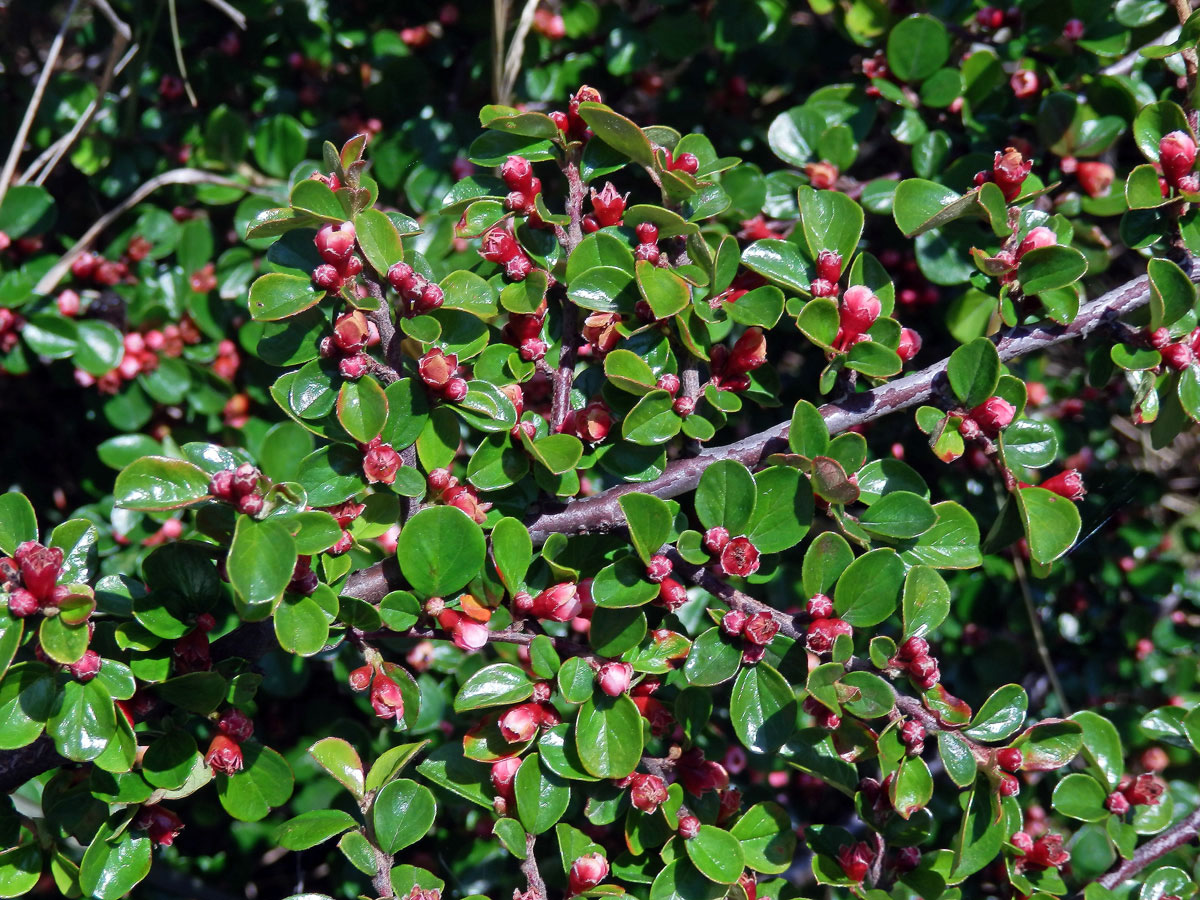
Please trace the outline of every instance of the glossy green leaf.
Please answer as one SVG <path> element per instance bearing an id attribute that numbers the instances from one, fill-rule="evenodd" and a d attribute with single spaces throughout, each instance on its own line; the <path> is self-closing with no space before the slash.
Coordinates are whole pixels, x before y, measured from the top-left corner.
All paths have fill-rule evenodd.
<path id="1" fill-rule="evenodd" d="M 599 693 L 582 704 L 577 717 L 575 728 L 575 741 L 580 759 L 585 769 L 594 776 L 602 778 L 621 778 L 633 772 L 639 763 L 643 746 L 641 717 L 635 704 L 625 693 L 613 699 Z"/>
<path id="2" fill-rule="evenodd" d="M 208 497 L 209 475 L 197 466 L 183 460 L 152 456 L 136 460 L 118 474 L 113 490 L 116 504 L 123 508 L 138 511 L 170 510 L 186 506 Z"/>
<path id="3" fill-rule="evenodd" d="M 796 725 L 797 703 L 790 684 L 775 670 L 764 662 L 741 669 L 734 686 L 730 702 L 730 714 L 735 731 L 744 746 L 756 753 L 774 753 L 791 737 Z"/>
<path id="4" fill-rule="evenodd" d="M 618 501 L 627 523 L 634 548 L 644 563 L 649 564 L 651 559 L 667 541 L 672 529 L 673 518 L 666 502 L 652 495 L 633 492 L 621 495 Z"/>
<path id="5" fill-rule="evenodd" d="M 566 811 L 570 800 L 570 787 L 566 780 L 542 764 L 539 754 L 535 751 L 524 758 L 514 780 L 514 790 L 518 817 L 526 830 L 533 834 L 540 834 L 548 830 L 558 822 Z"/>
<path id="6" fill-rule="evenodd" d="M 443 506 L 426 508 L 413 517 L 401 531 L 397 555 L 402 573 L 416 591 L 427 596 L 444 596 L 462 588 L 478 573 L 484 561 L 486 549 L 482 531 L 466 514 L 454 507 Z"/>
<path id="7" fill-rule="evenodd" d="M 377 794 L 370 813 L 375 836 L 379 846 L 385 853 L 394 854 L 424 837 L 432 826 L 436 815 L 436 802 L 432 793 L 425 787 L 410 779 L 398 779 L 387 784 Z"/>

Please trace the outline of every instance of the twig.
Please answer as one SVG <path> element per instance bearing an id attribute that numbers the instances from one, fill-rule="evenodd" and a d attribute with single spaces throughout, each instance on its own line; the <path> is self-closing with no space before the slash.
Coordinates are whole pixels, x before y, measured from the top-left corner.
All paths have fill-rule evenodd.
<path id="1" fill-rule="evenodd" d="M 520 868 L 527 881 L 528 889 L 525 900 L 546 900 L 547 894 L 545 884 L 538 868 L 534 851 L 537 837 L 532 833 L 527 833 L 526 838 L 526 857 Z"/>
<path id="2" fill-rule="evenodd" d="M 1139 52 L 1141 48 L 1123 57 L 1116 62 L 1102 69 L 1100 74 L 1115 76 L 1128 74 L 1140 60 L 1146 59 Z M 1141 46 L 1144 47 L 1159 46 L 1174 43 L 1178 38 L 1181 31 L 1180 26 L 1175 26 L 1160 36 Z"/>
<path id="3" fill-rule="evenodd" d="M 502 104 L 501 90 L 503 77 L 504 43 L 510 0 L 493 0 L 493 23 L 492 74 L 493 96 L 496 103 Z"/>
<path id="4" fill-rule="evenodd" d="M 1147 842 L 1137 849 L 1132 858 L 1124 861 L 1096 881 L 1103 887 L 1112 890 L 1167 853 L 1194 840 L 1200 832 L 1200 808 L 1176 824 Z"/>
<path id="5" fill-rule="evenodd" d="M 1060 706 L 1061 714 L 1065 717 L 1070 715 L 1072 711 L 1055 669 L 1033 599 L 1029 589 L 1027 575 L 1023 560 L 1019 554 L 1014 553 L 1012 559 L 1024 605 L 1034 638 L 1038 655 L 1049 680 L 1053 692 Z"/>
<path id="6" fill-rule="evenodd" d="M 574 378 L 576 349 L 578 341 L 577 328 L 578 311 L 576 306 L 564 293 L 562 296 L 561 339 L 559 365 L 553 376 L 553 389 L 551 419 L 551 430 L 555 433 L 559 432 L 570 409 L 570 394 Z"/>
<path id="7" fill-rule="evenodd" d="M 244 14 L 223 0 L 206 0 L 209 4 L 223 13 L 233 21 L 236 26 L 243 30 L 246 30 L 246 18 Z"/>
<path id="8" fill-rule="evenodd" d="M 72 0 L 60 27 L 47 52 L 45 61 L 29 103 L 10 149 L 4 168 L 0 175 L 0 203 L 2 203 L 10 185 L 27 137 L 64 43 L 66 33 L 79 0 Z"/>
<path id="9" fill-rule="evenodd" d="M 190 104 L 194 108 L 198 106 L 198 101 L 190 83 L 182 50 L 182 45 L 179 31 L 176 4 L 176 0 L 168 0 L 168 6 L 170 25 L 176 61 Z"/>
<path id="10" fill-rule="evenodd" d="M 497 102 L 503 105 L 509 104 L 514 86 L 520 70 L 527 36 L 532 24 L 539 0 L 526 0 L 504 60 Z M 500 31 L 502 44 L 502 31 Z"/>
<path id="11" fill-rule="evenodd" d="M 804 635 L 796 626 L 797 619 L 806 618 L 806 614 L 796 616 L 783 612 L 740 591 L 723 581 L 707 569 L 701 566 L 692 565 L 684 560 L 673 547 L 664 552 L 670 558 L 675 569 L 691 581 L 727 603 L 732 608 L 749 615 L 761 612 L 768 612 L 778 623 L 780 633 L 795 640 L 804 640 Z"/>
<path id="12" fill-rule="evenodd" d="M 268 192 L 198 169 L 182 168 L 167 171 L 149 180 L 137 188 L 116 207 L 96 220 L 84 234 L 41 278 L 34 289 L 37 294 L 44 295 L 50 293 L 64 277 L 75 259 L 90 248 L 95 239 L 115 220 L 159 188 L 169 185 L 206 184 L 237 188 L 251 192 L 271 196 Z"/>

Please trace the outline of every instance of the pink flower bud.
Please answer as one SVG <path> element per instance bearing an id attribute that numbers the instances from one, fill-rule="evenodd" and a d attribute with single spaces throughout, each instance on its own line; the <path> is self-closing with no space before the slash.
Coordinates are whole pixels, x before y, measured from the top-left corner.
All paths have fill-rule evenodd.
<path id="1" fill-rule="evenodd" d="M 635 233 L 640 244 L 653 244 L 657 242 L 658 238 L 658 230 L 657 226 L 649 222 L 638 223 L 635 229 Z"/>
<path id="2" fill-rule="evenodd" d="M 661 583 L 663 579 L 670 575 L 673 569 L 673 565 L 670 559 L 665 556 L 659 555 L 655 555 L 651 559 L 646 569 L 646 574 L 649 581 L 656 583 Z"/>
<path id="3" fill-rule="evenodd" d="M 1031 230 L 1018 246 L 1016 257 L 1018 259 L 1031 250 L 1056 245 L 1058 236 L 1049 227 L 1039 226 Z"/>
<path id="4" fill-rule="evenodd" d="M 601 227 L 606 227 L 619 225 L 625 208 L 628 195 L 621 195 L 611 183 L 607 182 L 601 192 L 591 189 L 591 199 L 595 221 Z"/>
<path id="5" fill-rule="evenodd" d="M 1095 161 L 1082 161 L 1077 164 L 1076 177 L 1081 187 L 1090 197 L 1097 198 L 1107 195 L 1115 179 L 1115 173 L 1113 167 L 1106 163 Z"/>
<path id="6" fill-rule="evenodd" d="M 243 766 L 242 752 L 239 743 L 224 734 L 217 734 L 212 740 L 205 756 L 205 763 L 216 773 L 232 775 L 242 770 Z"/>
<path id="7" fill-rule="evenodd" d="M 19 567 L 24 587 L 42 604 L 52 597 L 64 560 L 64 554 L 61 548 L 47 548 L 36 542 L 28 541 L 18 546 L 13 556 Z"/>
<path id="8" fill-rule="evenodd" d="M 484 235 L 480 252 L 484 259 L 495 263 L 504 264 L 514 257 L 521 253 L 520 249 L 511 233 L 504 229 L 498 227 L 490 230 Z"/>
<path id="9" fill-rule="evenodd" d="M 72 290 L 68 289 L 63 291 L 58 297 L 56 301 L 57 307 L 61 315 L 68 317 L 75 317 L 80 311 L 81 303 L 79 294 Z"/>
<path id="10" fill-rule="evenodd" d="M 533 172 L 531 163 L 523 157 L 517 156 L 509 156 L 500 168 L 500 175 L 511 191 L 526 191 L 533 194 L 529 189 L 533 178 Z"/>
<path id="11" fill-rule="evenodd" d="M 498 761 L 492 765 L 490 773 L 490 780 L 497 795 L 511 802 L 515 800 L 514 780 L 522 760 L 518 757 L 510 757 Z"/>
<path id="12" fill-rule="evenodd" d="M 837 853 L 837 860 L 849 880 L 856 882 L 862 882 L 868 873 L 875 856 L 874 852 L 866 842 L 858 842 L 852 845 L 842 846 Z"/>
<path id="13" fill-rule="evenodd" d="M 171 811 L 156 804 L 143 806 L 131 822 L 134 829 L 145 830 L 151 841 L 158 846 L 170 846 L 182 830 L 184 825 L 181 819 Z"/>
<path id="14" fill-rule="evenodd" d="M 475 621 L 463 615 L 452 628 L 452 640 L 461 649 L 467 652 L 476 652 L 488 643 L 490 631 L 485 624 Z"/>
<path id="15" fill-rule="evenodd" d="M 672 405 L 673 411 L 682 418 L 686 418 L 693 414 L 695 410 L 696 402 L 694 398 L 681 396 L 675 398 Z"/>
<path id="16" fill-rule="evenodd" d="M 87 682 L 93 679 L 101 670 L 102 660 L 99 654 L 94 650 L 88 649 L 80 659 L 68 666 L 73 677 L 80 682 Z"/>
<path id="17" fill-rule="evenodd" d="M 938 664 L 934 658 L 927 656 L 918 656 L 909 663 L 909 673 L 917 685 L 924 690 L 930 689 L 940 681 L 940 672 Z"/>
<path id="18" fill-rule="evenodd" d="M 458 371 L 458 362 L 456 354 L 445 354 L 440 348 L 433 348 L 423 355 L 418 362 L 418 372 L 425 384 L 432 388 L 437 389 L 443 388 Z"/>
<path id="19" fill-rule="evenodd" d="M 353 224 L 349 221 L 338 224 L 329 223 L 323 226 L 318 232 L 314 240 L 317 249 L 323 260 L 327 263 L 337 266 L 343 265 L 351 255 L 355 244 L 356 233 Z"/>
<path id="20" fill-rule="evenodd" d="M 867 286 L 857 285 L 848 289 L 843 296 L 840 314 L 840 323 L 843 330 L 849 337 L 865 333 L 877 319 L 882 310 L 881 302 Z"/>
<path id="21" fill-rule="evenodd" d="M 510 281 L 517 282 L 523 281 L 531 272 L 533 267 L 531 261 L 522 252 L 517 255 L 514 255 L 504 262 L 505 275 Z"/>
<path id="22" fill-rule="evenodd" d="M 721 553 L 720 561 L 723 572 L 728 575 L 741 576 L 748 576 L 753 574 L 758 570 L 760 562 L 759 552 L 752 542 L 746 537 L 738 537 L 730 541 L 724 548 Z"/>
<path id="23" fill-rule="evenodd" d="M 711 553 L 720 553 L 728 543 L 730 538 L 728 531 L 724 528 L 720 526 L 714 526 L 706 531 L 704 538 L 704 545 L 706 550 Z"/>
<path id="24" fill-rule="evenodd" d="M 411 265 L 403 262 L 397 262 L 388 269 L 387 278 L 393 289 L 402 294 L 406 293 L 410 288 L 416 275 Z"/>
<path id="25" fill-rule="evenodd" d="M 656 384 L 656 388 L 667 391 L 673 397 L 677 394 L 681 386 L 678 376 L 670 373 L 666 373 L 658 378 Z"/>
<path id="26" fill-rule="evenodd" d="M 679 821 L 678 832 L 681 838 L 685 840 L 690 840 L 698 835 L 701 823 L 697 817 L 689 815 L 681 817 Z"/>
<path id="27" fill-rule="evenodd" d="M 630 664 L 621 662 L 610 662 L 601 666 L 596 675 L 596 679 L 603 692 L 612 698 L 628 692 L 633 673 L 633 669 Z"/>
<path id="28" fill-rule="evenodd" d="M 674 170 L 682 171 L 688 174 L 694 175 L 698 172 L 699 166 L 699 159 L 693 154 L 688 152 L 684 152 L 675 157 L 671 163 L 670 168 Z"/>
<path id="29" fill-rule="evenodd" d="M 370 703 L 378 718 L 402 720 L 404 713 L 404 703 L 402 694 L 397 683 L 389 677 L 380 672 L 375 677 L 371 686 Z"/>
<path id="30" fill-rule="evenodd" d="M 506 741 L 510 743 L 524 743 L 533 739 L 543 718 L 542 708 L 534 703 L 526 703 L 511 708 L 501 716 L 498 722 L 498 727 Z"/>
<path id="31" fill-rule="evenodd" d="M 599 853 L 593 853 L 577 858 L 571 867 L 569 875 L 569 894 L 576 895 L 582 893 L 600 884 L 609 875 L 609 865 L 606 859 Z"/>
<path id="32" fill-rule="evenodd" d="M 658 599 L 670 610 L 674 611 L 687 602 L 687 595 L 685 587 L 673 578 L 668 577 L 661 582 Z"/>
<path id="33" fill-rule="evenodd" d="M 842 258 L 840 254 L 829 250 L 821 250 L 816 260 L 818 277 L 832 283 L 838 282 L 842 272 Z"/>
<path id="34" fill-rule="evenodd" d="M 1181 179 L 1190 173 L 1195 164 L 1197 148 L 1194 139 L 1185 131 L 1175 131 L 1166 135 L 1160 140 L 1159 151 L 1164 178 L 1171 187 L 1178 187 Z"/>
<path id="35" fill-rule="evenodd" d="M 348 380 L 357 380 L 362 377 L 369 371 L 370 359 L 364 352 L 341 358 L 338 364 L 340 374 Z"/>
<path id="36" fill-rule="evenodd" d="M 1006 201 L 1011 202 L 1020 194 L 1021 186 L 1032 169 L 1032 161 L 1024 160 L 1022 154 L 1014 148 L 1009 147 L 1002 153 L 996 150 L 991 178 L 1001 189 Z"/>
<path id="37" fill-rule="evenodd" d="M 15 618 L 25 618 L 37 612 L 39 608 L 38 599 L 30 592 L 23 588 L 15 588 L 8 596 L 8 608 L 11 615 Z"/>
<path id="38" fill-rule="evenodd" d="M 818 654 L 829 652 L 832 648 L 837 637 L 843 634 L 853 636 L 853 627 L 840 618 L 823 618 L 814 620 L 810 623 L 807 631 L 806 646 L 809 651 Z"/>
<path id="39" fill-rule="evenodd" d="M 1164 362 L 1171 370 L 1182 371 L 1190 366 L 1194 360 L 1195 356 L 1189 344 L 1183 343 L 1174 343 L 1164 346 L 1160 351 Z"/>
<path id="40" fill-rule="evenodd" d="M 399 453 L 389 444 L 384 443 L 377 437 L 368 444 L 364 454 L 363 463 L 363 468 L 365 476 L 369 482 L 374 483 L 393 484 L 401 464 L 402 460 Z"/>
<path id="41" fill-rule="evenodd" d="M 254 726 L 252 721 L 247 715 L 237 708 L 229 708 L 218 718 L 217 727 L 221 733 L 240 743 L 250 739 L 254 732 Z"/>
<path id="42" fill-rule="evenodd" d="M 806 603 L 806 611 L 811 619 L 824 619 L 831 618 L 834 613 L 834 608 L 832 600 L 826 595 L 817 593 Z"/>
<path id="43" fill-rule="evenodd" d="M 1010 86 L 1015 96 L 1019 99 L 1024 99 L 1035 95 L 1039 88 L 1039 80 L 1035 71 L 1024 69 L 1019 69 L 1010 77 Z"/>
<path id="44" fill-rule="evenodd" d="M 1077 18 L 1072 18 L 1065 23 L 1062 33 L 1063 38 L 1072 42 L 1077 41 L 1083 37 L 1085 30 L 1084 22 Z"/>
<path id="45" fill-rule="evenodd" d="M 1032 837 L 1024 831 L 1018 831 L 1011 836 L 1010 843 L 1023 853 L 1027 854 L 1032 851 L 1034 844 Z"/>
<path id="46" fill-rule="evenodd" d="M 1042 482 L 1039 486 L 1072 501 L 1082 500 L 1086 495 L 1082 474 L 1076 469 L 1068 469 Z"/>
<path id="47" fill-rule="evenodd" d="M 349 684 L 352 689 L 356 691 L 362 691 L 367 689 L 370 685 L 375 673 L 373 668 L 367 664 L 351 671 L 349 675 Z"/>
<path id="48" fill-rule="evenodd" d="M 340 290 L 344 280 L 343 275 L 331 264 L 322 264 L 312 271 L 312 281 L 318 287 L 324 290 L 334 292 Z"/>
<path id="49" fill-rule="evenodd" d="M 993 396 L 978 406 L 971 410 L 970 417 L 977 423 L 984 433 L 993 438 L 997 436 L 1001 430 L 1010 424 L 1015 414 L 1015 408 L 1007 401 L 997 396 Z"/>
<path id="50" fill-rule="evenodd" d="M 582 602 L 579 596 L 577 585 L 568 581 L 551 586 L 540 593 L 533 599 L 532 610 L 534 617 L 562 622 L 575 618 L 582 609 Z"/>

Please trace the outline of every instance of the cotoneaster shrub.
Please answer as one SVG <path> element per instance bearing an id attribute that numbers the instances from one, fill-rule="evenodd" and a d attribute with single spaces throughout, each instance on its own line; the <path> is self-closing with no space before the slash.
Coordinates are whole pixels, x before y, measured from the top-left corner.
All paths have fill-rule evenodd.
<path id="1" fill-rule="evenodd" d="M 491 9 L 447 5 L 398 20 L 376 9 L 251 8 L 244 34 L 214 10 L 178 11 L 189 73 L 141 4 L 81 7 L 63 33 L 122 70 L 97 86 L 56 71 L 22 123 L 33 85 L 7 64 L 16 152 L 0 205 L 0 391 L 9 492 L 0 496 L 0 786 L 0 896 L 556 897 L 627 894 L 647 900 L 820 896 L 1184 898 L 1195 892 L 1198 769 L 1196 443 L 1200 407 L 1194 96 L 1199 19 L 1156 0 L 1109 4 L 817 3 L 795 10 L 767 1 L 637 7 L 587 1 L 500 11 L 500 52 L 489 58 Z M 80 184 L 108 199 L 103 219 L 81 200 Z M 29 39 L 46 53 L 58 23 Z"/>

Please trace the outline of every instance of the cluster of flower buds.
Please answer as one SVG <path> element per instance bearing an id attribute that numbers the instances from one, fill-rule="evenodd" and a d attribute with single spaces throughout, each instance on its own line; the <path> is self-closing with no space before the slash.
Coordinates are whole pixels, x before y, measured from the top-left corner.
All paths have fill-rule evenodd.
<path id="1" fill-rule="evenodd" d="M 460 597 L 461 611 L 444 607 L 435 615 L 440 627 L 449 633 L 456 646 L 467 652 L 476 652 L 487 644 L 490 632 L 485 623 L 490 620 L 491 611 L 478 603 L 472 595 L 465 594 Z"/>
<path id="2" fill-rule="evenodd" d="M 479 253 L 485 260 L 501 265 L 508 280 L 514 282 L 523 281 L 533 269 L 532 262 L 510 231 L 501 225 L 490 229 L 483 237 Z"/>
<path id="3" fill-rule="evenodd" d="M 723 792 L 729 788 L 730 781 L 728 772 L 721 763 L 707 759 L 699 748 L 693 748 L 680 754 L 676 762 L 676 776 L 687 792 L 699 798 L 709 791 Z"/>
<path id="4" fill-rule="evenodd" d="M 719 564 L 723 573 L 731 576 L 746 577 L 757 572 L 760 564 L 760 555 L 756 546 L 745 536 L 739 536 L 731 539 L 726 529 L 720 526 L 715 526 L 706 531 L 703 540 L 705 549 L 710 553 L 719 555 Z"/>
<path id="5" fill-rule="evenodd" d="M 614 697 L 621 696 L 629 691 L 634 673 L 632 665 L 624 662 L 612 661 L 600 666 L 596 672 L 595 680 L 599 687 L 607 696 Z"/>
<path id="6" fill-rule="evenodd" d="M 875 858 L 875 852 L 868 843 L 860 841 L 854 844 L 841 846 L 837 853 L 837 860 L 849 880 L 856 882 L 862 882 L 866 877 Z"/>
<path id="7" fill-rule="evenodd" d="M 462 401 L 468 391 L 467 381 L 458 374 L 458 360 L 456 354 L 446 354 L 439 348 L 433 348 L 425 353 L 418 362 L 418 372 L 423 382 L 441 398 L 450 402 Z"/>
<path id="8" fill-rule="evenodd" d="M 536 198 L 541 192 L 541 180 L 534 176 L 531 163 L 522 156 L 509 156 L 500 168 L 500 174 L 509 190 L 504 202 L 505 208 L 512 212 L 531 217 L 535 225 L 540 222 L 536 207 Z"/>
<path id="9" fill-rule="evenodd" d="M 904 746 L 908 755 L 914 757 L 920 756 L 924 750 L 924 743 L 927 733 L 923 725 L 914 719 L 908 719 L 900 726 L 899 735 L 901 742 Z"/>
<path id="10" fill-rule="evenodd" d="M 1175 131 L 1165 135 L 1159 142 L 1159 161 L 1162 168 L 1163 177 L 1169 187 L 1189 193 L 1200 193 L 1200 177 L 1193 173 L 1196 160 L 1197 148 L 1195 140 L 1189 133 L 1182 131 Z"/>
<path id="11" fill-rule="evenodd" d="M 320 510 L 328 513 L 334 517 L 342 531 L 342 535 L 336 543 L 326 551 L 331 555 L 337 556 L 345 553 L 353 546 L 354 540 L 348 529 L 353 522 L 360 516 L 365 509 L 365 504 L 356 503 L 352 500 L 347 500 L 335 506 L 321 507 Z"/>
<path id="12" fill-rule="evenodd" d="M 820 655 L 831 652 L 838 637 L 845 635 L 853 637 L 853 627 L 846 621 L 833 615 L 832 605 L 824 595 L 819 594 L 807 603 L 811 620 L 806 632 L 806 648 L 809 652 Z M 817 616 L 817 612 L 824 612 L 828 606 L 828 614 Z"/>
<path id="13" fill-rule="evenodd" d="M 1027 832 L 1019 831 L 1011 836 L 1010 843 L 1024 855 L 1015 862 L 1018 871 L 1029 866 L 1040 869 L 1060 868 L 1070 861 L 1070 852 L 1063 847 L 1063 839 L 1061 835 L 1052 833 L 1041 836 L 1035 840 Z"/>
<path id="14" fill-rule="evenodd" d="M 818 277 L 811 283 L 811 291 L 814 297 L 835 297 L 838 293 L 838 285 L 842 272 L 842 258 L 840 254 L 829 250 L 822 250 L 818 255 L 816 263 Z"/>
<path id="15" fill-rule="evenodd" d="M 369 700 L 377 718 L 396 720 L 397 724 L 403 720 L 405 707 L 401 690 L 397 682 L 386 673 L 383 667 L 377 668 L 371 665 L 364 665 L 352 671 L 349 676 L 349 684 L 352 689 L 360 692 L 369 689 Z"/>
<path id="16" fill-rule="evenodd" d="M 46 547 L 34 541 L 27 541 L 17 546 L 12 559 L 0 556 L 0 584 L 7 583 L 9 588 L 8 607 L 10 614 L 15 618 L 24 618 L 40 611 L 57 610 L 61 602 L 73 595 L 74 591 L 67 585 L 59 586 L 57 582 L 61 574 L 65 555 L 60 548 Z"/>
<path id="17" fill-rule="evenodd" d="M 319 344 L 319 352 L 323 358 L 337 358 L 340 373 L 347 379 L 356 380 L 368 372 L 370 359 L 363 351 L 370 341 L 372 334 L 370 324 L 362 311 L 355 310 L 338 317 L 335 321 L 332 335 L 323 336 Z"/>
<path id="18" fill-rule="evenodd" d="M 597 90 L 589 86 L 584 85 L 569 99 L 567 112 L 555 111 L 548 114 L 559 129 L 566 136 L 569 141 L 580 141 L 585 142 L 591 138 L 593 134 L 587 124 L 579 114 L 579 105 L 584 102 L 601 102 L 601 95 Z"/>
<path id="19" fill-rule="evenodd" d="M 922 637 L 911 637 L 902 644 L 890 662 L 892 666 L 908 673 L 919 689 L 928 691 L 940 681 L 940 670 L 936 659 L 930 655 L 928 642 Z"/>
<path id="20" fill-rule="evenodd" d="M 609 864 L 603 855 L 599 853 L 591 853 L 575 860 L 571 867 L 569 874 L 569 894 L 578 895 L 599 885 L 609 875 Z"/>
<path id="21" fill-rule="evenodd" d="M 523 591 L 517 592 L 514 596 L 514 605 L 518 611 L 538 619 L 545 619 L 560 622 L 567 622 L 579 616 L 583 609 L 583 599 L 578 585 L 571 582 L 561 582 L 544 589 L 535 596 Z"/>
<path id="22" fill-rule="evenodd" d="M 584 216 L 581 225 L 584 233 L 592 233 L 604 227 L 618 226 L 622 224 L 622 218 L 628 199 L 629 194 L 621 195 L 611 182 L 606 182 L 604 188 L 599 192 L 592 188 L 590 194 L 593 213 Z"/>
<path id="23" fill-rule="evenodd" d="M 1200 327 L 1194 329 L 1185 337 L 1173 342 L 1167 328 L 1161 328 L 1144 334 L 1150 345 L 1159 351 L 1166 366 L 1173 371 L 1182 371 L 1190 367 L 1200 356 Z"/>
<path id="24" fill-rule="evenodd" d="M 721 623 L 722 632 L 731 638 L 740 637 L 744 639 L 743 662 L 747 664 L 755 664 L 763 658 L 765 650 L 779 631 L 779 624 L 769 611 L 760 611 L 749 615 L 739 610 L 734 609 L 724 614 Z"/>
<path id="25" fill-rule="evenodd" d="M 210 480 L 208 491 L 214 498 L 228 502 L 236 506 L 239 512 L 253 516 L 262 511 L 264 500 L 261 485 L 263 478 L 262 472 L 249 463 L 243 463 L 235 469 L 217 471 Z"/>
<path id="26" fill-rule="evenodd" d="M 1068 469 L 1050 478 L 1045 480 L 1037 486 L 1050 491 L 1069 500 L 1076 501 L 1082 500 L 1086 495 L 1082 473 L 1077 469 Z M 1025 488 L 1034 486 L 1023 482 L 1018 482 L 1019 487 Z"/>
<path id="27" fill-rule="evenodd" d="M 653 814 L 668 798 L 668 791 L 666 783 L 661 777 L 651 774 L 635 773 L 627 778 L 631 804 L 640 811 L 647 814 Z"/>
<path id="28" fill-rule="evenodd" d="M 158 804 L 150 804 L 141 807 L 131 822 L 133 829 L 144 831 L 155 846 L 171 846 L 174 840 L 183 830 L 184 825 L 181 819 L 173 812 Z"/>
<path id="29" fill-rule="evenodd" d="M 120 261 L 111 261 L 91 252 L 84 252 L 75 258 L 71 265 L 72 276 L 79 281 L 102 287 L 109 287 L 132 280 L 128 262 L 124 260 Z M 135 236 L 126 248 L 129 261 L 137 261 L 145 257 L 145 253 L 137 256 L 141 249 L 140 238 Z M 131 250 L 134 256 L 128 256 Z"/>
<path id="30" fill-rule="evenodd" d="M 726 348 L 724 344 L 715 344 L 710 350 L 710 361 L 711 381 L 718 389 L 738 392 L 747 390 L 751 384 L 747 373 L 756 369 L 766 362 L 766 339 L 761 329 L 756 326 L 747 329 L 738 339 L 731 350 Z"/>
<path id="31" fill-rule="evenodd" d="M 416 272 L 412 266 L 402 261 L 394 264 L 389 268 L 387 274 L 388 281 L 400 298 L 395 305 L 398 316 L 409 318 L 429 313 L 441 307 L 444 302 L 443 288 Z"/>
<path id="32" fill-rule="evenodd" d="M 847 289 L 841 299 L 839 307 L 839 329 L 834 342 L 835 349 L 843 350 L 848 349 L 856 343 L 869 339 L 866 334 L 882 312 L 882 303 L 867 286 L 857 285 Z"/>
<path id="33" fill-rule="evenodd" d="M 212 665 L 208 633 L 216 627 L 216 621 L 210 613 L 204 613 L 197 616 L 193 628 L 186 634 L 175 642 L 172 649 L 177 674 L 210 670 Z"/>
<path id="34" fill-rule="evenodd" d="M 981 171 L 974 178 L 977 187 L 989 181 L 994 182 L 1001 190 L 1006 201 L 1010 203 L 1020 195 L 1022 185 L 1032 169 L 1033 161 L 1024 159 L 1020 151 L 1011 146 L 1002 151 L 995 151 L 993 166 L 991 172 Z"/>
<path id="35" fill-rule="evenodd" d="M 0 352 L 8 353 L 16 346 L 19 340 L 19 334 L 25 323 L 25 319 L 17 313 L 8 308 L 0 308 Z"/>
<path id="36" fill-rule="evenodd" d="M 354 252 L 356 233 L 352 223 L 347 221 L 339 224 L 328 223 L 319 230 L 314 240 L 318 252 L 324 262 L 313 270 L 312 281 L 318 287 L 329 292 L 340 291 L 347 279 L 352 279 L 362 271 L 363 265 L 362 261 Z"/>
<path id="37" fill-rule="evenodd" d="M 1016 411 L 1012 404 L 1000 397 L 992 396 L 963 415 L 959 427 L 959 432 L 966 440 L 974 440 L 982 434 L 994 440 L 1003 429 L 1012 422 Z"/>
<path id="38" fill-rule="evenodd" d="M 547 702 L 526 702 L 510 708 L 500 716 L 497 725 L 501 734 L 509 744 L 527 743 L 535 737 L 540 727 L 553 727 L 561 723 L 561 719 L 554 707 Z"/>
<path id="39" fill-rule="evenodd" d="M 1121 780 L 1117 789 L 1106 798 L 1105 805 L 1109 812 L 1122 816 L 1134 806 L 1154 806 L 1159 804 L 1165 788 L 1161 780 L 1149 773 L 1136 776 L 1125 775 Z"/>
<path id="40" fill-rule="evenodd" d="M 657 226 L 649 222 L 641 222 L 635 228 L 635 232 L 638 242 L 634 249 L 635 259 L 646 261 L 654 265 L 666 265 L 669 261 L 662 256 L 657 242 L 659 233 Z"/>
<path id="41" fill-rule="evenodd" d="M 393 484 L 403 463 L 400 454 L 390 444 L 383 442 L 381 436 L 377 436 L 361 447 L 363 454 L 363 472 L 369 483 Z"/>
<path id="42" fill-rule="evenodd" d="M 440 468 L 432 470 L 427 477 L 427 484 L 433 498 L 447 505 L 456 507 L 469 516 L 478 524 L 483 524 L 487 513 L 493 505 L 489 502 L 481 503 L 476 490 L 473 486 L 460 484 L 457 478 L 452 475 L 448 469 Z"/>
<path id="43" fill-rule="evenodd" d="M 503 340 L 517 348 L 522 359 L 528 362 L 535 362 L 543 358 L 550 346 L 541 336 L 541 334 L 547 311 L 544 299 L 542 304 L 534 313 L 511 313 L 507 322 L 502 331 Z"/>
<path id="44" fill-rule="evenodd" d="M 243 769 L 243 758 L 241 744 L 250 739 L 254 731 L 253 721 L 237 708 L 230 708 L 221 714 L 217 722 L 218 734 L 213 737 L 205 756 L 205 763 L 216 773 L 232 775 Z"/>
<path id="45" fill-rule="evenodd" d="M 595 444 L 602 442 L 609 434 L 612 424 L 612 415 L 607 406 L 601 401 L 593 401 L 581 409 L 568 411 L 559 430 L 563 433 L 575 433 L 584 443 Z"/>

